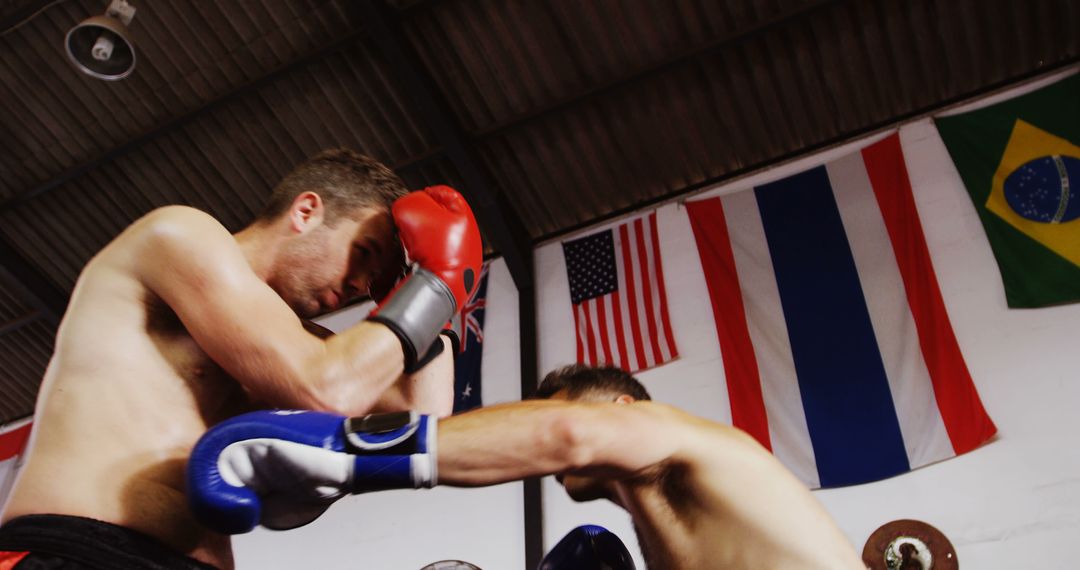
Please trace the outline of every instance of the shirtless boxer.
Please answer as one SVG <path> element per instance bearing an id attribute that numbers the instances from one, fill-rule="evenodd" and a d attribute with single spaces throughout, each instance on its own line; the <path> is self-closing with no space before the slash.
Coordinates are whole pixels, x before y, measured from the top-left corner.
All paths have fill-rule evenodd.
<path id="1" fill-rule="evenodd" d="M 864 569 L 858 555 L 811 493 L 761 445 L 738 429 L 691 415 L 670 406 L 651 402 L 643 386 L 620 369 L 571 366 L 549 373 L 539 390 L 540 399 L 483 408 L 442 420 L 414 414 L 408 418 L 380 415 L 351 420 L 315 413 L 259 413 L 234 419 L 206 435 L 195 448 L 191 464 L 193 501 L 216 512 L 246 510 L 248 525 L 258 521 L 263 504 L 286 492 L 300 509 L 318 509 L 345 494 L 389 488 L 439 484 L 468 487 L 488 485 L 554 473 L 574 500 L 608 499 L 630 512 L 648 567 L 659 569 Z M 391 442 L 377 452 L 365 448 L 364 441 Z M 239 490 L 255 491 L 244 499 L 228 495 Z"/>
<path id="2" fill-rule="evenodd" d="M 193 208 L 174 206 L 156 209 L 134 223 L 95 256 L 82 271 L 57 334 L 55 352 L 46 371 L 35 412 L 35 428 L 25 462 L 0 525 L 0 551 L 32 551 L 31 556 L 62 553 L 65 558 L 99 558 L 92 568 L 199 567 L 195 560 L 221 567 L 232 566 L 231 541 L 200 526 L 191 516 L 184 495 L 183 470 L 193 444 L 212 424 L 257 407 L 297 407 L 352 415 L 412 408 L 436 415 L 450 414 L 453 400 L 452 361 L 439 331 L 473 289 L 482 258 L 479 233 L 469 208 L 458 193 L 444 186 L 408 194 L 399 177 L 380 163 L 344 149 L 322 152 L 289 173 L 273 191 L 266 209 L 253 224 L 233 235 L 212 217 Z M 353 297 L 385 295 L 376 316 L 325 340 L 306 332 L 301 320 L 340 307 Z M 414 271 L 403 277 L 405 247 Z M 136 556 L 160 557 L 153 567 Z"/>

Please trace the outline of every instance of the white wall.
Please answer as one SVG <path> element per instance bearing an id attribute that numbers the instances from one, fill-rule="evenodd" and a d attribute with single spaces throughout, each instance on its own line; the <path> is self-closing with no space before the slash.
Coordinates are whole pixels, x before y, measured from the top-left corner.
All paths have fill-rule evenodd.
<path id="1" fill-rule="evenodd" d="M 1076 568 L 1074 543 L 1080 529 L 1080 452 L 1075 440 L 1080 429 L 1080 304 L 1035 310 L 1007 310 L 999 273 L 981 224 L 931 120 L 925 119 L 904 125 L 900 134 L 916 201 L 945 302 L 962 351 L 987 410 L 1000 430 L 996 440 L 966 455 L 877 483 L 815 492 L 860 553 L 868 535 L 881 524 L 899 518 L 919 518 L 939 528 L 952 540 L 963 568 Z M 673 202 L 658 209 L 662 254 L 672 322 L 681 356 L 680 360 L 638 375 L 656 400 L 671 403 L 705 417 L 730 424 L 722 364 L 706 288 L 685 208 Z M 541 372 L 575 359 L 572 317 L 561 243 L 549 243 L 536 251 Z M 549 547 L 573 527 L 586 522 L 606 525 L 632 547 L 639 567 L 643 567 L 627 514 L 609 503 L 574 504 L 551 477 L 544 481 L 545 543 Z M 884 135 L 877 135 L 709 190 L 694 199 L 749 188 L 843 156 Z M 617 224 L 618 220 L 561 239 L 569 239 Z M 1031 85 L 993 99 L 1014 95 L 1038 86 Z"/>
<path id="2" fill-rule="evenodd" d="M 335 504 L 320 519 L 307 526 L 284 533 L 260 529 L 236 538 L 234 547 L 238 569 L 306 568 L 324 570 L 346 569 L 415 570 L 436 560 L 453 559 L 467 560 L 487 570 L 522 568 L 524 556 L 523 494 L 521 482 L 480 489 L 457 489 L 442 487 L 429 490 L 403 490 L 348 497 Z M 490 270 L 482 379 L 484 405 L 520 399 L 517 291 L 502 259 L 494 261 Z M 368 307 L 356 307 L 320 319 L 321 324 L 338 331 L 366 317 Z"/>

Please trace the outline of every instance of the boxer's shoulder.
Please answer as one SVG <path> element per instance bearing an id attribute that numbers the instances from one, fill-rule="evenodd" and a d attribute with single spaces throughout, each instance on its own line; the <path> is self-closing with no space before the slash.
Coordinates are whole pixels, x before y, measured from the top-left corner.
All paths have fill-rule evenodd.
<path id="1" fill-rule="evenodd" d="M 150 262 L 167 261 L 170 255 L 190 255 L 200 252 L 206 252 L 208 248 L 221 249 L 234 249 L 238 247 L 232 235 L 217 219 L 198 209 L 186 206 L 164 206 L 150 211 L 132 223 L 118 235 L 89 262 L 83 272 L 92 271 L 102 266 L 138 266 Z"/>
<path id="2" fill-rule="evenodd" d="M 611 407 L 614 411 L 637 416 L 626 420 L 630 423 L 647 426 L 649 440 L 663 442 L 671 450 L 665 464 L 669 466 L 677 466 L 694 472 L 702 468 L 706 471 L 714 468 L 718 458 L 753 456 L 761 452 L 761 446 L 744 431 L 733 426 L 696 415 L 672 405 L 653 401 L 636 401 L 631 404 Z"/>
<path id="3" fill-rule="evenodd" d="M 166 206 L 151 211 L 135 222 L 117 238 L 110 248 L 115 247 L 119 258 L 130 261 L 132 269 L 139 277 L 169 275 L 201 269 L 206 272 L 215 272 L 239 265 L 246 267 L 242 254 L 234 236 L 217 219 L 198 209 L 185 206 Z"/>
<path id="4" fill-rule="evenodd" d="M 221 222 L 209 214 L 193 207 L 172 205 L 154 209 L 135 222 L 126 233 L 131 233 L 141 238 L 151 238 L 147 243 L 159 245 L 163 244 L 184 243 L 214 239 L 227 239 L 232 241 L 231 235 Z"/>

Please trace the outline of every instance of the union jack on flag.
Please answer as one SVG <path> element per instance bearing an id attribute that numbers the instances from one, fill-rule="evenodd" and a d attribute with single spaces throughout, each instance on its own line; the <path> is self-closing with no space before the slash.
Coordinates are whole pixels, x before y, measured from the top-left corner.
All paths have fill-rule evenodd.
<path id="1" fill-rule="evenodd" d="M 482 349 L 483 337 L 483 323 L 484 315 L 483 311 L 486 307 L 486 279 L 488 272 L 488 264 L 484 263 L 481 270 L 480 277 L 481 283 L 470 297 L 460 313 L 460 321 L 458 333 L 461 340 L 460 352 L 464 353 L 469 348 L 468 333 L 472 333 L 476 343 L 482 346 L 477 347 Z M 484 290 L 482 294 L 480 289 Z"/>
<path id="2" fill-rule="evenodd" d="M 454 414 L 481 406 L 481 367 L 483 352 L 483 330 L 486 308 L 486 296 L 489 268 L 489 263 L 484 263 L 481 270 L 478 285 L 458 316 L 454 318 L 453 329 L 458 333 L 461 342 L 460 351 L 455 360 L 455 389 Z"/>

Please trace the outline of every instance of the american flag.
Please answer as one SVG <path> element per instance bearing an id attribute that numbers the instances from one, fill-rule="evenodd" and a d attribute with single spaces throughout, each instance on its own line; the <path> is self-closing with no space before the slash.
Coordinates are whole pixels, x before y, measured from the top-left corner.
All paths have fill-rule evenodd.
<path id="1" fill-rule="evenodd" d="M 563 243 L 574 315 L 577 343 L 577 362 L 590 365 L 614 365 L 630 372 L 647 369 L 668 362 L 678 356 L 668 314 L 657 229 L 656 212 L 614 228 Z"/>

